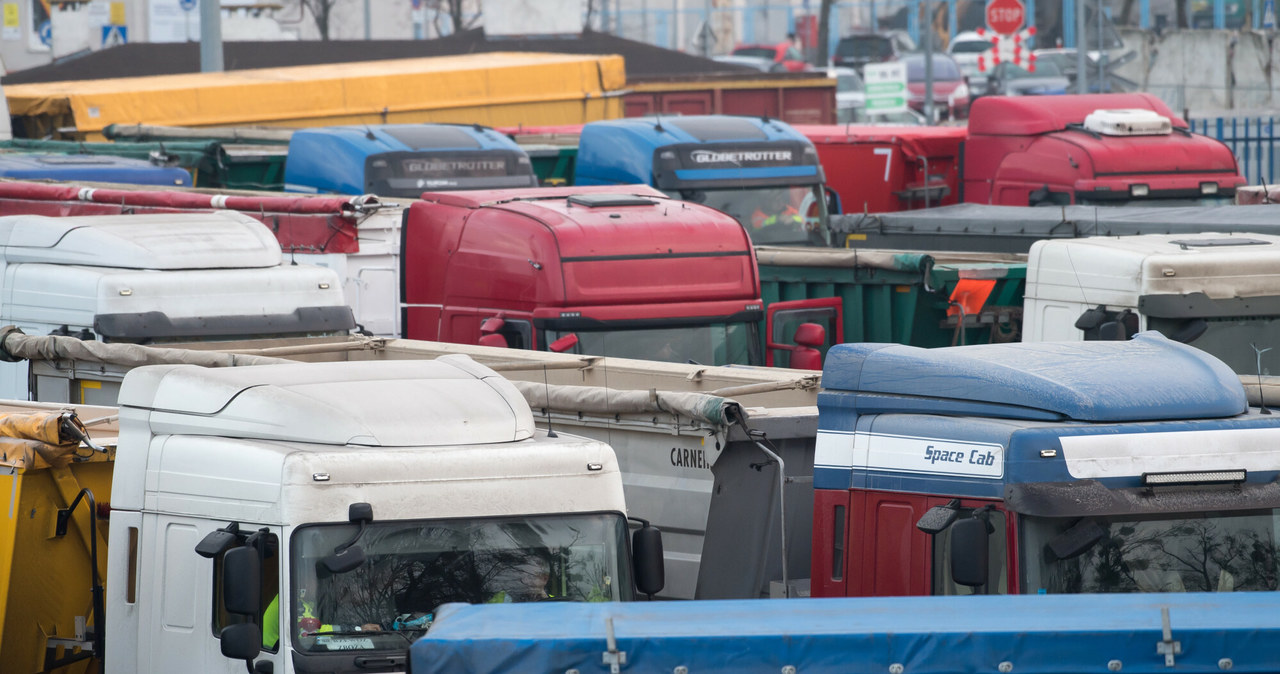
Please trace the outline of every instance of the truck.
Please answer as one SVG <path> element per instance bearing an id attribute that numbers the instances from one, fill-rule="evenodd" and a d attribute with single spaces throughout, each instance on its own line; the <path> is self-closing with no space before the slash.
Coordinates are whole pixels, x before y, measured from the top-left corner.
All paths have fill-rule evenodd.
<path id="1" fill-rule="evenodd" d="M 775 601 L 759 600 L 617 604 L 525 604 L 509 607 L 452 604 L 443 608 L 431 631 L 410 648 L 411 671 L 420 674 L 466 671 L 476 674 L 508 674 L 518 672 L 618 671 L 642 674 L 681 672 L 772 674 L 779 672 L 1033 672 L 1051 674 L 1115 671 L 1157 674 L 1172 670 L 1274 672 L 1280 662 L 1266 644 L 1280 634 L 1271 596 L 1192 593 L 1174 596 L 914 597 Z"/>
<path id="2" fill-rule="evenodd" d="M 528 157 L 509 137 L 477 124 L 383 124 L 379 125 L 323 127 L 297 130 L 290 137 L 284 177 L 286 191 L 349 195 L 373 194 L 390 198 L 416 198 L 423 192 L 444 190 L 528 187 L 538 184 Z"/>
<path id="3" fill-rule="evenodd" d="M 1161 206 L 1231 204 L 1236 189 L 1246 182 L 1230 149 L 1218 140 L 1192 133 L 1187 124 L 1151 93 L 1044 96 L 987 96 L 973 102 L 967 129 L 895 128 L 844 126 L 806 126 L 796 129 L 814 142 L 822 164 L 847 213 L 911 210 L 959 202 L 1016 206 L 1092 205 Z"/>
<path id="4" fill-rule="evenodd" d="M 0 330 L 0 359 L 29 361 L 33 401 L 118 406 L 120 386 L 130 370 L 145 364 L 185 364 L 211 368 L 252 365 L 273 357 L 303 362 L 371 362 L 432 359 L 453 355 L 466 356 L 501 374 L 516 386 L 535 413 L 535 424 L 543 429 L 589 437 L 611 445 L 619 461 L 628 512 L 662 530 L 665 582 L 658 599 L 766 597 L 785 592 L 799 596 L 809 564 L 812 494 L 811 468 L 817 421 L 818 372 L 768 368 L 718 367 L 360 336 L 253 339 L 224 343 L 194 342 L 155 346 L 86 342 L 63 336 L 26 335 L 13 328 Z"/>
<path id="5" fill-rule="evenodd" d="M 136 158 L 76 153 L 65 154 L 0 152 L 0 177 L 24 180 L 74 181 L 79 180 L 145 185 L 160 185 L 174 187 L 183 187 L 192 185 L 191 174 L 179 167 L 167 165 L 161 158 Z"/>
<path id="6" fill-rule="evenodd" d="M 460 601 L 515 603 L 548 597 L 576 601 L 625 601 L 660 590 L 660 532 L 642 525 L 629 535 L 617 459 L 604 442 L 535 429 L 530 408 L 512 384 L 462 355 L 428 361 L 375 363 L 286 363 L 210 369 L 189 365 L 153 365 L 127 373 L 117 408 L 81 408 L 83 423 L 63 404 L 45 422 L 61 434 L 4 458 L 17 503 L 3 523 L 5 609 L 0 651 L 7 672 L 35 672 L 91 666 L 107 671 L 198 671 L 355 672 L 403 671 L 409 642 L 426 630 L 438 605 Z M 33 578 L 62 574 L 88 582 L 32 582 Z"/>
<path id="7" fill-rule="evenodd" d="M 49 214 L 161 213 L 230 208 L 268 224 L 288 258 L 329 267 L 336 272 L 359 329 L 376 335 L 475 343 L 490 343 L 546 350 L 559 337 L 569 338 L 561 347 L 577 353 L 632 356 L 680 362 L 818 367 L 820 352 L 838 338 L 831 320 L 800 330 L 802 324 L 823 319 L 799 304 L 783 302 L 765 309 L 759 302 L 755 256 L 748 237 L 736 220 L 708 207 L 676 201 L 647 186 L 609 186 L 427 192 L 409 205 L 367 196 L 274 195 L 258 192 L 149 191 L 110 186 L 83 187 L 0 182 L 0 214 Z M 541 246 L 538 259 L 509 251 L 507 227 Z M 505 268 L 503 288 L 483 281 Z M 442 239 L 465 248 L 440 248 Z M 659 354 L 660 340 L 670 340 L 669 348 Z M 523 287 L 524 296 L 511 294 L 510 287 Z"/>
<path id="8" fill-rule="evenodd" d="M 69 335 L 86 340 L 138 343 L 226 339 L 251 336 L 342 335 L 355 327 L 351 309 L 345 304 L 337 275 L 329 269 L 285 263 L 275 238 L 261 222 L 236 212 L 58 217 L 34 215 L 0 217 L 0 297 L 0 322 L 17 326 L 29 334 Z M 25 400 L 29 389 L 27 371 L 22 364 L 0 368 L 0 397 Z"/>
<path id="9" fill-rule="evenodd" d="M 838 212 L 839 203 L 828 203 L 823 166 L 812 143 L 785 122 L 767 117 L 744 117 L 720 115 L 652 116 L 586 123 L 580 127 L 509 129 L 518 141 L 544 145 L 548 138 L 564 147 L 577 141 L 572 158 L 572 177 L 561 175 L 577 186 L 648 184 L 675 198 L 714 207 L 735 217 L 751 234 L 753 243 L 830 246 L 828 220 L 830 212 Z"/>
<path id="10" fill-rule="evenodd" d="M 1239 376 L 1214 356 L 1148 330 L 1123 341 L 1017 343 L 924 349 L 901 345 L 863 343 L 834 346 L 824 367 L 815 458 L 811 585 L 812 596 L 855 596 L 1276 591 L 1278 557 L 1274 532 L 1280 517 L 1280 455 L 1271 439 L 1280 436 L 1280 419 L 1265 407 L 1250 407 L 1245 390 L 1255 380 Z"/>

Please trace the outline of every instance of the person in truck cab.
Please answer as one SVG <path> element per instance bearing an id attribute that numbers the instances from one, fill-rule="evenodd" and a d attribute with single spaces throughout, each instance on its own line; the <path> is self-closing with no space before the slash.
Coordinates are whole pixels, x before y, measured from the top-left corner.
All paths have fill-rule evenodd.
<path id="1" fill-rule="evenodd" d="M 762 198 L 750 217 L 753 229 L 760 229 L 781 223 L 792 226 L 802 225 L 804 221 L 803 216 L 790 201 L 788 191 L 784 190 L 769 190 Z"/>

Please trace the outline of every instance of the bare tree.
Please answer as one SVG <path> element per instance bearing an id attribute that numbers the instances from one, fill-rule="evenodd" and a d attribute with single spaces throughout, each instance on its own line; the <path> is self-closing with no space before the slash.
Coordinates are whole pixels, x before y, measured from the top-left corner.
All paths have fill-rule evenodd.
<path id="1" fill-rule="evenodd" d="M 305 12 L 310 13 L 315 23 L 321 39 L 325 41 L 330 40 L 330 32 L 332 13 L 337 0 L 298 0 Z"/>

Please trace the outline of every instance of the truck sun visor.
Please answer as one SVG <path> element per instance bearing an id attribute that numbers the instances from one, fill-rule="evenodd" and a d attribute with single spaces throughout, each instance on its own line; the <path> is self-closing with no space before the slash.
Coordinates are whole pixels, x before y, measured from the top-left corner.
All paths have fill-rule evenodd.
<path id="1" fill-rule="evenodd" d="M 300 307 L 287 314 L 171 318 L 163 312 L 155 311 L 134 313 L 102 314 L 95 317 L 93 329 L 107 339 L 126 340 L 150 338 L 229 336 L 268 334 L 293 334 L 348 331 L 356 327 L 352 310 L 347 306 L 318 306 L 314 307 Z"/>

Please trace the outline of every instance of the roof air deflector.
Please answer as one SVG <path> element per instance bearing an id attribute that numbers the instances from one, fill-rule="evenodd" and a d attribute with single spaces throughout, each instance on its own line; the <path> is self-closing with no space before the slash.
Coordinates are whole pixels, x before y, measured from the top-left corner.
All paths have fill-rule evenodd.
<path id="1" fill-rule="evenodd" d="M 621 194 L 609 194 L 592 193 L 572 195 L 567 198 L 569 204 L 584 206 L 589 208 L 631 206 L 651 206 L 655 204 L 654 200 L 647 198 L 633 195 Z"/>

